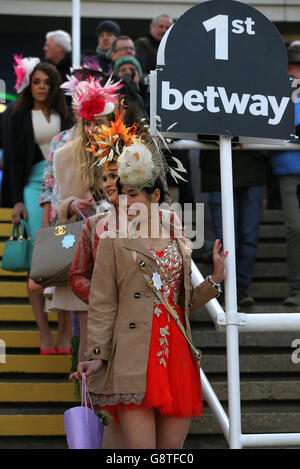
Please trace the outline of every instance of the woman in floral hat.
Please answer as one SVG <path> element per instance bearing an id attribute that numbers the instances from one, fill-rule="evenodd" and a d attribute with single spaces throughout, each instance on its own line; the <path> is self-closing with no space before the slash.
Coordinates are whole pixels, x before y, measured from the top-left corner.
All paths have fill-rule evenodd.
<path id="1" fill-rule="evenodd" d="M 159 177 L 168 168 L 156 142 L 145 135 L 134 135 L 120 151 L 117 161 L 120 181 L 118 185 L 120 194 L 127 197 L 125 209 L 125 220 L 120 217 L 118 230 L 111 229 L 101 236 L 96 255 L 89 298 L 88 321 L 88 360 L 79 364 L 78 371 L 71 376 L 80 379 L 85 371 L 94 405 L 111 413 L 115 422 L 119 424 L 123 435 L 125 448 L 160 448 L 169 449 L 182 447 L 190 424 L 190 418 L 201 416 L 203 407 L 199 367 L 200 352 L 192 345 L 191 332 L 188 316 L 190 311 L 195 310 L 220 293 L 220 283 L 224 277 L 224 264 L 227 253 L 222 253 L 220 241 L 216 240 L 214 247 L 214 273 L 197 287 L 193 288 L 191 282 L 191 244 L 182 234 L 181 227 L 177 227 L 171 212 L 160 213 L 156 207 L 164 193 Z M 171 174 L 178 178 L 184 169 L 179 165 L 176 170 L 170 167 Z M 103 155 L 100 141 L 99 158 Z M 128 228 L 121 230 L 127 224 Z"/>

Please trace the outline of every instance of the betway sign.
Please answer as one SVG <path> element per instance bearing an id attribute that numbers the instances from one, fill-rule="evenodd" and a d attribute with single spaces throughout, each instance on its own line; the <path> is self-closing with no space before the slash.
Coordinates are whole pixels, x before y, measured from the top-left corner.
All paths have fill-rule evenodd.
<path id="1" fill-rule="evenodd" d="M 154 124 L 152 118 L 151 129 L 154 127 L 165 135 L 171 133 L 173 137 L 190 134 L 197 135 L 225 135 L 282 139 L 288 140 L 294 132 L 294 110 L 292 81 L 288 74 L 288 68 L 286 48 L 275 26 L 259 12 L 246 4 L 231 0 L 211 0 L 195 6 L 182 15 L 164 36 L 159 48 L 157 62 L 157 70 L 151 75 L 151 114 L 157 116 Z"/>
<path id="2" fill-rule="evenodd" d="M 263 116 L 267 118 L 267 123 L 271 125 L 279 125 L 290 101 L 290 97 L 282 97 L 280 103 L 278 103 L 276 96 L 267 96 L 256 94 L 252 95 L 248 93 L 239 94 L 237 93 L 227 93 L 225 87 L 207 86 L 205 90 L 200 91 L 195 89 L 187 91 L 183 94 L 178 89 L 170 87 L 170 82 L 162 81 L 162 101 L 161 105 L 163 109 L 170 110 L 178 110 L 183 106 L 188 110 L 192 112 L 200 112 L 205 109 L 210 113 L 219 113 L 224 112 L 227 114 L 231 114 L 235 113 L 239 115 L 244 115 L 248 113 L 254 116 Z"/>

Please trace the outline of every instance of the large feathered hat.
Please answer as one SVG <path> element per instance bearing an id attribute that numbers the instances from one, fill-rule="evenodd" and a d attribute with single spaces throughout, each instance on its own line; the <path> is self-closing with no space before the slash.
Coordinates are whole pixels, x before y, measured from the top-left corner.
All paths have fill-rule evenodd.
<path id="1" fill-rule="evenodd" d="M 152 187 L 156 179 L 160 176 L 164 177 L 168 170 L 177 183 L 177 178 L 184 180 L 179 173 L 187 171 L 178 159 L 171 156 L 167 158 L 161 149 L 160 142 L 150 135 L 147 126 L 139 126 L 136 122 L 129 128 L 124 124 L 120 115 L 117 112 L 115 122 L 111 122 L 111 127 L 107 127 L 103 125 L 96 127 L 95 131 L 93 135 L 96 145 L 91 145 L 90 149 L 94 154 L 97 160 L 94 164 L 103 165 L 105 168 L 111 162 L 116 161 L 118 166 L 118 174 L 122 184 L 135 189 L 141 189 L 145 187 Z M 176 168 L 173 166 L 176 162 Z"/>
<path id="2" fill-rule="evenodd" d="M 22 92 L 26 88 L 30 85 L 30 78 L 33 71 L 36 66 L 40 61 L 40 59 L 35 57 L 27 57 L 25 58 L 21 55 L 14 55 L 15 64 L 14 65 L 14 69 L 17 79 L 15 86 L 15 88 L 18 94 Z"/>
<path id="3" fill-rule="evenodd" d="M 110 78 L 103 87 L 99 80 L 90 76 L 86 79 L 82 81 L 78 79 L 75 75 L 67 76 L 68 80 L 60 86 L 65 90 L 65 94 L 72 96 L 72 105 L 74 110 L 84 119 L 89 121 L 97 119 L 97 117 L 110 114 L 114 111 L 115 107 L 118 102 L 119 97 L 118 93 L 122 86 L 120 82 L 114 83 Z"/>

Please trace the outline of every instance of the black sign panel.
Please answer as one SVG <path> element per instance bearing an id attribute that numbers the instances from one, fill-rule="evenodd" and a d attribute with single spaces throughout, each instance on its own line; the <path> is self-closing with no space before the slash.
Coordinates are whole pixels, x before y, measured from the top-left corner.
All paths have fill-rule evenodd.
<path id="1" fill-rule="evenodd" d="M 197 134 L 243 136 L 285 139 L 289 140 L 294 131 L 294 110 L 292 81 L 288 74 L 288 63 L 286 49 L 278 31 L 267 18 L 254 8 L 234 0 L 212 0 L 200 4 L 190 9 L 178 19 L 161 43 L 158 55 L 157 71 L 156 100 L 157 128 L 166 135 L 169 130 L 173 134 Z"/>

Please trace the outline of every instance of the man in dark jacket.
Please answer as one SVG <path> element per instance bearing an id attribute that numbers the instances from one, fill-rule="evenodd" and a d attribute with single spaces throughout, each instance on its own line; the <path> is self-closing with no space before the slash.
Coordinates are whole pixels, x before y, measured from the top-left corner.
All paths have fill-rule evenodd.
<path id="1" fill-rule="evenodd" d="M 232 155 L 234 204 L 236 255 L 236 265 L 238 300 L 238 305 L 242 307 L 248 307 L 254 305 L 254 300 L 248 293 L 248 289 L 252 280 L 262 212 L 264 196 L 265 172 L 265 161 L 263 156 L 258 152 L 251 150 L 233 150 Z M 221 181 L 220 180 L 220 159 L 218 151 L 208 150 L 201 151 L 200 158 L 202 185 L 203 192 L 209 192 L 209 203 L 214 230 L 217 238 L 222 239 Z"/>
<path id="2" fill-rule="evenodd" d="M 136 50 L 136 54 L 142 57 L 145 65 L 145 72 L 148 73 L 156 68 L 156 60 L 158 48 L 161 41 L 165 33 L 169 28 L 172 24 L 172 19 L 167 15 L 159 15 L 152 19 L 150 26 L 150 31 L 148 35 L 144 37 L 138 38 L 135 42 Z"/>
<path id="3" fill-rule="evenodd" d="M 44 46 L 45 60 L 51 63 L 55 66 L 59 73 L 61 77 L 62 83 L 66 81 L 66 75 L 70 75 L 70 67 L 72 67 L 72 58 L 71 53 L 72 47 L 71 42 L 71 38 L 70 34 L 62 30 L 57 30 L 46 33 L 46 41 Z"/>

